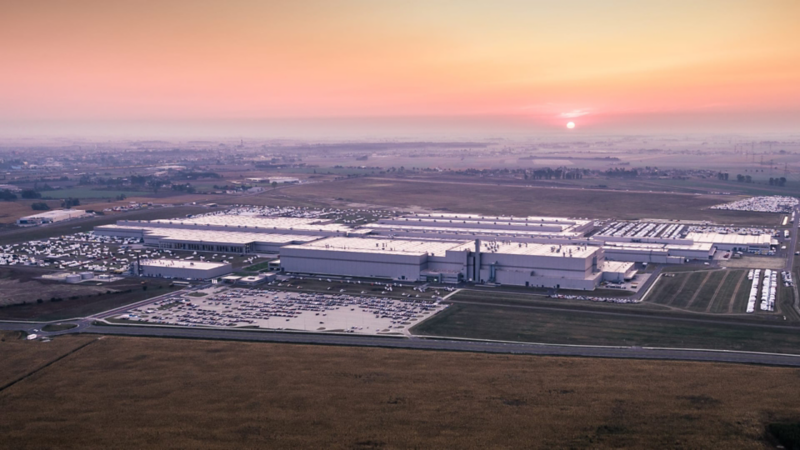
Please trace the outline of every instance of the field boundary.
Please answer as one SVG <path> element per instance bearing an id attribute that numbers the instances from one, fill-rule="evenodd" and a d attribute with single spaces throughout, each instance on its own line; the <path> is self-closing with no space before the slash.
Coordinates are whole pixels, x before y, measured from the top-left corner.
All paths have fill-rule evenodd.
<path id="1" fill-rule="evenodd" d="M 101 337 L 88 342 L 87 342 L 47 363 L 11 381 L 0 387 L 0 393 L 9 388 L 43 370 L 71 355 L 96 342 L 103 338 Z"/>
<path id="2" fill-rule="evenodd" d="M 693 305 L 702 289 L 705 285 L 710 277 L 712 273 L 712 271 L 708 271 L 708 272 L 701 282 L 697 289 L 687 304 L 685 308 L 686 309 L 691 309 L 692 304 Z"/>
<path id="3" fill-rule="evenodd" d="M 424 335 L 417 335 L 416 337 L 423 339 L 438 340 L 459 340 L 475 342 L 481 342 L 505 344 L 517 344 L 537 346 L 556 347 L 591 348 L 604 349 L 637 349 L 661 351 L 691 351 L 717 353 L 720 352 L 726 353 L 759 355 L 772 356 L 786 356 L 800 358 L 800 354 L 764 352 L 720 349 L 687 348 L 677 347 L 625 346 L 584 345 L 578 344 L 563 344 L 534 342 L 514 341 L 483 339 L 459 337 L 434 336 Z"/>
<path id="4" fill-rule="evenodd" d="M 726 271 L 723 277 L 720 281 L 711 298 L 705 312 L 710 313 L 713 305 L 716 299 L 716 298 L 725 282 L 730 275 L 731 271 Z"/>
<path id="5" fill-rule="evenodd" d="M 682 273 L 685 275 L 685 279 L 684 279 L 679 287 L 670 299 L 669 302 L 664 303 L 669 306 L 672 306 L 674 302 L 677 298 L 678 296 L 683 290 L 688 282 L 688 281 L 692 274 L 697 272 L 690 271 Z"/>
<path id="6" fill-rule="evenodd" d="M 747 277 L 747 270 L 745 269 L 740 277 L 736 287 L 730 299 L 728 307 L 728 312 L 729 314 L 733 312 L 733 308 L 735 301 L 737 295 L 744 281 Z"/>

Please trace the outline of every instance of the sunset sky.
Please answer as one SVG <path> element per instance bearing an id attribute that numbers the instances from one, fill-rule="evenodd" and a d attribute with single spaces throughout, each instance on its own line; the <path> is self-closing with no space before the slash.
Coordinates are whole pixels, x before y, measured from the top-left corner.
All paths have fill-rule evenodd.
<path id="1" fill-rule="evenodd" d="M 453 1 L 343 1 L 170 1 L 43 1 L 31 0 L 4 3 L 0 22 L 0 134 L 43 133 L 245 133 L 260 134 L 346 131 L 353 134 L 428 131 L 440 127 L 443 131 L 520 132 L 530 131 L 597 132 L 797 132 L 800 116 L 800 1 L 675 0 Z M 576 122 L 576 130 L 566 131 L 568 121 Z"/>

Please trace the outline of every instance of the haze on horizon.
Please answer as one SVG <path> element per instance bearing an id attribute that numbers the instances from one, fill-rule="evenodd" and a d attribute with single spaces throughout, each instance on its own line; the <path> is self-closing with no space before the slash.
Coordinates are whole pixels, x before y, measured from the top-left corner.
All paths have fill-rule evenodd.
<path id="1" fill-rule="evenodd" d="M 82 0 L 71 2 L 12 2 L 0 16 L 0 98 L 0 137 L 44 135 L 145 136 L 356 136 L 456 134 L 593 133 L 778 133 L 795 132 L 800 119 L 800 37 L 800 2 L 789 0 L 710 0 L 698 2 L 608 0 L 540 1 L 321 1 L 265 2 L 245 0 L 222 2 L 170 0 L 133 2 Z M 578 126 L 571 132 L 564 127 L 572 120 Z"/>

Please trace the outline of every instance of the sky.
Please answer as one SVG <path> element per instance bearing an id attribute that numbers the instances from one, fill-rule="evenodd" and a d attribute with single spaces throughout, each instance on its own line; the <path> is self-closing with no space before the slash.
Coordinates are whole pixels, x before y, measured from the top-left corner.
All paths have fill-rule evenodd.
<path id="1" fill-rule="evenodd" d="M 207 1 L 29 0 L 3 3 L 0 24 L 0 135 L 51 134 L 254 135 L 361 136 L 424 133 L 481 133 L 485 134 L 555 132 L 631 133 L 648 132 L 794 132 L 800 122 L 800 2 L 793 0 L 677 0 L 449 1 L 445 0 L 283 1 L 247 0 Z M 565 125 L 572 120 L 577 126 L 569 132 Z"/>

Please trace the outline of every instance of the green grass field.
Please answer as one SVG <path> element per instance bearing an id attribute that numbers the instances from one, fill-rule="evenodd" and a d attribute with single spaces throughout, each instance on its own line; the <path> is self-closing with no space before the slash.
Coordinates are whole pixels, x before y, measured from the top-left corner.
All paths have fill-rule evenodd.
<path id="1" fill-rule="evenodd" d="M 730 305 L 733 294 L 739 282 L 744 278 L 740 287 L 740 290 L 745 289 L 744 281 L 747 281 L 746 278 L 747 271 L 743 270 L 730 270 L 728 275 L 724 280 L 723 284 L 714 300 L 711 308 L 711 312 L 716 313 L 727 313 Z"/>
<path id="2" fill-rule="evenodd" d="M 710 322 L 694 322 L 642 315 L 638 317 L 606 315 L 579 311 L 564 311 L 455 303 L 443 312 L 411 329 L 413 334 L 560 344 L 680 347 L 777 352 L 800 354 L 800 329 L 784 329 Z"/>
<path id="3" fill-rule="evenodd" d="M 46 191 L 42 192 L 43 198 L 47 198 L 62 199 L 66 198 L 89 199 L 111 199 L 116 198 L 120 195 L 125 195 L 126 197 L 141 196 L 147 196 L 153 192 L 139 191 L 105 190 L 97 190 L 86 188 L 71 188 L 69 189 Z"/>
<path id="4" fill-rule="evenodd" d="M 693 312 L 724 314 L 731 313 L 740 314 L 746 312 L 746 307 L 752 282 L 746 278 L 748 270 L 742 269 L 728 269 L 724 270 L 702 270 L 691 272 L 675 272 L 675 277 L 668 277 L 662 276 L 654 287 L 650 295 L 645 298 L 645 303 L 654 303 Z M 779 302 L 786 301 L 786 306 L 781 309 L 785 315 L 790 308 L 793 297 L 792 290 L 781 286 L 778 292 Z M 792 311 L 788 311 L 787 320 L 800 321 L 800 316 Z M 760 317 L 771 313 L 757 311 Z M 738 285 L 740 290 L 735 291 Z"/>
<path id="5" fill-rule="evenodd" d="M 724 271 L 716 271 L 710 273 L 704 285 L 700 289 L 690 307 L 691 310 L 705 312 L 709 305 L 718 287 L 721 289 L 720 284 L 727 273 Z"/>
<path id="6" fill-rule="evenodd" d="M 709 273 L 704 271 L 702 272 L 695 272 L 690 274 L 683 287 L 677 294 L 671 304 L 673 307 L 686 308 L 691 300 L 693 295 L 697 291 L 708 274 Z"/>
<path id="7" fill-rule="evenodd" d="M 650 294 L 646 299 L 647 301 L 665 305 L 670 303 L 686 279 L 690 275 L 687 273 L 678 273 L 673 276 L 665 276 L 665 274 L 660 277 Z"/>
<path id="8" fill-rule="evenodd" d="M 738 293 L 737 293 L 735 298 L 732 312 L 739 313 L 746 312 L 747 302 L 748 302 L 749 294 L 752 284 L 752 280 L 748 280 L 745 272 L 745 279 L 743 280 Z"/>

